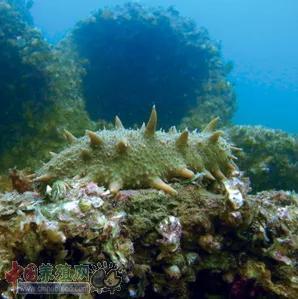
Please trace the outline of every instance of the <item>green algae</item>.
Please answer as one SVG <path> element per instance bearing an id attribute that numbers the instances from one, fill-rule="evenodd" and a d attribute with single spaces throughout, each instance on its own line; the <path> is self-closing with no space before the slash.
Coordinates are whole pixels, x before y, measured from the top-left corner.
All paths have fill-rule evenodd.
<path id="1" fill-rule="evenodd" d="M 237 157 L 239 158 L 238 165 L 250 179 L 252 183 L 253 192 L 272 189 L 295 190 L 297 193 L 298 179 L 298 142 L 297 137 L 279 130 L 275 130 L 258 126 L 233 126 L 227 129 L 227 134 L 232 142 L 238 147 L 242 148 L 242 152 L 237 153 Z"/>
<path id="2" fill-rule="evenodd" d="M 64 50 L 65 57 L 58 49 L 53 50 L 51 46 L 45 41 L 39 31 L 27 22 L 19 9 L 5 1 L 0 0 L 1 27 L 0 32 L 1 37 L 0 46 L 0 61 L 2 73 L 5 69 L 5 75 L 1 76 L 1 100 L 10 103 L 1 110 L 0 140 L 1 144 L 0 150 L 1 156 L 1 172 L 5 171 L 10 167 L 16 166 L 21 168 L 28 167 L 34 168 L 41 164 L 41 160 L 47 158 L 49 149 L 55 150 L 63 146 L 62 139 L 58 133 L 64 128 L 71 128 L 74 132 L 81 133 L 78 123 L 79 122 L 90 128 L 94 126 L 86 114 L 79 87 L 81 72 L 75 62 L 66 58 L 68 52 Z"/>

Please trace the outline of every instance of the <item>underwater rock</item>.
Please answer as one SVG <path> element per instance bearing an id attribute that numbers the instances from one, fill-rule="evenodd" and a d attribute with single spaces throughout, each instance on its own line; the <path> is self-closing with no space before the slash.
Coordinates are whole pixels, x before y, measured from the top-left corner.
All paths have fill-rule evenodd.
<path id="1" fill-rule="evenodd" d="M 238 158 L 237 164 L 239 168 L 245 171 L 245 175 L 250 178 L 252 186 L 254 192 L 265 190 L 276 189 L 291 190 L 298 191 L 298 138 L 280 130 L 275 130 L 266 128 L 259 126 L 232 126 L 226 130 L 227 136 L 236 146 L 243 150 L 235 153 Z"/>
<path id="2" fill-rule="evenodd" d="M 86 107 L 93 121 L 99 118 L 111 121 L 115 114 L 119 115 L 129 127 L 144 120 L 147 110 L 154 104 L 159 107 L 161 127 L 167 128 L 173 123 L 177 124 L 187 115 L 183 122 L 184 127 L 198 128 L 215 116 L 220 116 L 223 123 L 229 122 L 235 109 L 235 98 L 232 86 L 227 79 L 228 67 L 223 61 L 218 44 L 211 40 L 206 29 L 201 27 L 197 27 L 193 20 L 183 17 L 172 7 L 165 9 L 160 7 L 150 8 L 138 3 L 130 3 L 125 5 L 101 9 L 85 20 L 78 23 L 64 42 L 67 49 L 73 49 L 77 59 L 80 63 L 85 61 L 85 74 L 82 84 L 86 101 Z"/>
<path id="3" fill-rule="evenodd" d="M 6 175 L 2 176 L 1 174 L 0 176 L 0 192 L 6 192 L 11 191 L 13 190 L 12 185 L 12 183 L 11 178 L 10 178 Z"/>
<path id="4" fill-rule="evenodd" d="M 114 130 L 86 131 L 86 136 L 79 138 L 74 137 L 70 132 L 66 132 L 66 137 L 70 144 L 67 148 L 57 154 L 36 172 L 34 183 L 49 184 L 53 181 L 68 178 L 81 177 L 88 181 L 92 181 L 108 187 L 114 195 L 124 188 L 153 188 L 161 190 L 172 195 L 176 195 L 177 191 L 164 181 L 175 178 L 194 179 L 196 173 L 201 173 L 205 179 L 213 181 L 222 181 L 233 177 L 238 167 L 234 164 L 231 147 L 221 136 L 223 132 L 214 130 L 218 119 L 213 120 L 201 133 L 185 131 L 181 132 L 176 132 L 172 130 L 168 132 L 156 130 L 157 122 L 157 114 L 154 106 L 153 108 L 148 123 L 139 129 L 125 129 L 119 118 L 116 118 L 116 125 Z"/>
<path id="5" fill-rule="evenodd" d="M 63 138 L 59 137 L 58 132 L 65 128 L 71 128 L 74 132 L 79 133 L 78 124 L 82 122 L 89 128 L 94 128 L 85 111 L 80 91 L 80 79 L 82 70 L 71 59 L 67 58 L 67 52 L 64 48 L 64 55 L 58 49 L 53 49 L 43 38 L 40 31 L 28 22 L 22 12 L 25 8 L 25 1 L 11 0 L 0 0 L 0 122 L 0 172 L 4 173 L 10 168 L 16 166 L 20 169 L 27 167 L 35 168 L 41 164 L 41 160 L 48 158 L 48 153 L 50 149 L 54 151 L 63 147 Z"/>
<path id="6" fill-rule="evenodd" d="M 91 182 L 75 179 L 68 179 L 66 193 L 57 201 L 48 200 L 47 196 L 36 192 L 26 192 L 22 194 L 14 192 L 0 195 L 0 276 L 4 285 L 4 274 L 10 269 L 12 260 L 24 266 L 29 263 L 76 264 L 102 264 L 112 262 L 121 267 L 123 280 L 121 289 L 113 294 L 115 298 L 141 297 L 148 298 L 155 296 L 162 298 L 198 298 L 198 294 L 205 298 L 210 295 L 225 298 L 241 298 L 244 289 L 255 298 L 297 298 L 297 246 L 298 198 L 296 194 L 288 192 L 264 192 L 248 196 L 243 193 L 244 203 L 237 211 L 243 216 L 240 225 L 231 224 L 227 219 L 228 214 L 235 212 L 229 203 L 228 195 L 223 184 L 186 185 L 174 184 L 179 196 L 170 197 L 163 193 L 153 190 L 135 190 L 130 193 L 129 199 L 120 201 L 107 191 Z M 93 202 L 100 198 L 102 204 L 89 209 L 81 208 L 80 204 L 81 200 Z M 166 242 L 180 244 L 173 250 L 167 250 L 160 244 L 161 234 Z M 97 191 L 89 193 L 90 185 Z"/>
<path id="7" fill-rule="evenodd" d="M 208 122 L 208 118 L 220 116 L 221 126 L 229 123 L 233 115 L 236 108 L 236 96 L 232 85 L 226 78 L 229 72 L 214 70 L 213 71 L 211 67 L 210 71 L 211 75 L 209 76 L 211 77 L 208 81 L 203 84 L 201 93 L 197 96 L 197 105 L 191 108 L 181 121 L 179 127 L 187 127 L 191 129 L 199 128 L 203 128 L 206 123 Z"/>
<path id="8" fill-rule="evenodd" d="M 33 24 L 33 19 L 30 12 L 30 8 L 33 6 L 34 2 L 34 0 L 6 0 L 7 2 L 8 3 L 14 7 L 22 16 L 22 19 L 29 23 L 29 24 Z"/>
<path id="9" fill-rule="evenodd" d="M 8 276 L 12 261 L 17 261 L 22 267 L 30 263 L 75 264 L 88 264 L 92 272 L 93 291 L 98 289 L 104 283 L 111 285 L 121 280 L 121 288 L 113 290 L 113 297 L 151 298 L 156 295 L 162 298 L 192 298 L 212 296 L 220 296 L 226 298 L 242 298 L 244 289 L 252 298 L 297 298 L 298 209 L 298 198 L 295 193 L 280 191 L 265 191 L 252 196 L 248 194 L 249 189 L 248 182 L 231 162 L 234 158 L 231 152 L 232 146 L 221 137 L 222 131 L 215 131 L 217 119 L 211 121 L 201 133 L 171 129 L 168 133 L 156 130 L 157 115 L 154 107 L 149 120 L 141 129 L 126 129 L 117 117 L 114 129 L 95 132 L 87 131 L 85 137 L 77 138 L 65 131 L 70 144 L 68 148 L 54 155 L 52 159 L 36 172 L 31 191 L 22 190 L 0 194 L 0 265 L 1 291 L 7 291 L 5 280 Z M 158 179 L 159 184 L 152 185 L 153 189 L 140 189 L 150 187 L 145 171 L 159 172 L 159 178 L 168 173 L 169 165 L 173 165 L 168 178 L 173 178 L 171 186 Z M 204 174 L 191 172 L 198 170 L 194 161 L 204 166 Z M 111 180 L 110 174 L 120 174 L 121 180 Z M 19 180 L 24 178 L 22 173 L 15 171 L 14 175 Z M 103 279 L 103 269 L 110 269 L 109 276 Z M 114 266 L 121 269 L 121 276 L 115 274 Z M 177 172 L 177 163 L 184 168 Z M 128 187 L 134 189 L 118 191 Z M 112 269 L 106 266 L 113 263 Z M 93 292 L 89 298 L 96 297 Z"/>

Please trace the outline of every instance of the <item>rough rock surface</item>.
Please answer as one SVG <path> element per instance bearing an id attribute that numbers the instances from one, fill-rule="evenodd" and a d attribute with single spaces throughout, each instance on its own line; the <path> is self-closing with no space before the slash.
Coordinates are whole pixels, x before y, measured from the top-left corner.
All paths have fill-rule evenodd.
<path id="1" fill-rule="evenodd" d="M 16 260 L 24 266 L 31 262 L 38 264 L 45 263 L 60 264 L 96 263 L 104 260 L 113 262 L 123 268 L 123 281 L 122 290 L 114 294 L 115 297 L 134 298 L 159 296 L 159 298 L 206 298 L 211 295 L 220 298 L 297 298 L 297 266 L 298 242 L 297 237 L 298 205 L 297 196 L 288 192 L 263 192 L 253 196 L 247 196 L 247 185 L 237 177 L 223 182 L 196 181 L 173 185 L 178 192 L 178 196 L 171 196 L 157 190 L 122 190 L 115 196 L 94 183 L 76 179 L 57 181 L 47 191 L 46 195 L 31 191 L 20 194 L 16 192 L 1 194 L 0 199 L 0 263 L 1 289 L 7 295 L 4 273 L 10 269 L 12 260 Z"/>
<path id="2" fill-rule="evenodd" d="M 245 175 L 251 179 L 253 192 L 272 189 L 281 190 L 291 190 L 298 191 L 298 137 L 282 131 L 267 128 L 260 126 L 233 126 L 226 130 L 228 139 L 243 150 L 236 154 L 239 159 L 236 164 L 245 171 Z"/>

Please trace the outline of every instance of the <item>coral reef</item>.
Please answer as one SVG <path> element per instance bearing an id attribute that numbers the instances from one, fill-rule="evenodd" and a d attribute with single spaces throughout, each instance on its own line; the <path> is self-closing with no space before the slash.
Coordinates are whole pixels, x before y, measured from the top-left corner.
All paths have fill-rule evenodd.
<path id="1" fill-rule="evenodd" d="M 234 126 L 227 129 L 226 132 L 232 142 L 237 146 L 243 149 L 243 151 L 236 154 L 239 159 L 238 164 L 239 168 L 245 170 L 246 175 L 251 179 L 253 191 L 257 192 L 257 191 L 273 189 L 293 190 L 298 191 L 298 138 L 282 131 L 270 129 L 259 126 Z"/>
<path id="2" fill-rule="evenodd" d="M 80 84 L 81 70 L 71 59 L 66 59 L 67 50 L 64 57 L 58 49 L 53 50 L 43 38 L 38 30 L 29 24 L 22 12 L 24 1 L 10 1 L 0 0 L 0 109 L 0 135 L 1 173 L 11 167 L 17 166 L 22 168 L 28 166 L 35 167 L 40 164 L 40 160 L 48 156 L 48 146 L 53 149 L 61 147 L 62 138 L 57 137 L 57 130 L 68 127 L 79 133 L 78 122 L 83 123 L 88 127 L 92 127 L 84 108 L 79 88 Z"/>
<path id="3" fill-rule="evenodd" d="M 72 48 L 81 59 L 86 60 L 85 68 L 86 74 L 83 79 L 83 88 L 88 112 L 94 120 L 100 118 L 110 121 L 115 114 L 121 113 L 121 118 L 130 126 L 143 120 L 148 109 L 154 104 L 158 106 L 161 113 L 160 123 L 163 128 L 167 128 L 173 123 L 180 123 L 181 119 L 189 113 L 183 122 L 196 128 L 209 121 L 212 116 L 220 116 L 223 123 L 229 121 L 235 108 L 235 99 L 232 86 L 226 78 L 230 68 L 222 61 L 219 45 L 211 40 L 206 29 L 197 26 L 191 19 L 181 17 L 175 9 L 149 8 L 138 3 L 132 3 L 122 6 L 118 6 L 112 9 L 106 8 L 100 10 L 87 19 L 78 23 L 70 35 L 66 38 L 65 43 L 68 48 Z"/>
<path id="4" fill-rule="evenodd" d="M 223 132 L 215 130 L 218 118 L 211 121 L 201 133 L 185 131 L 179 132 L 173 127 L 169 132 L 161 131 L 156 131 L 157 121 L 157 114 L 154 106 L 148 123 L 141 128 L 136 130 L 124 128 L 119 118 L 116 117 L 114 130 L 101 130 L 97 132 L 86 131 L 86 136 L 78 139 L 66 130 L 64 135 L 71 145 L 55 156 L 37 171 L 34 181 L 48 184 L 50 181 L 78 176 L 83 177 L 88 181 L 94 181 L 109 188 L 114 194 L 123 188 L 138 188 L 151 187 L 163 190 L 172 194 L 176 194 L 175 190 L 163 181 L 179 177 L 193 179 L 198 175 L 202 175 L 210 180 L 222 180 L 233 175 L 237 168 L 233 161 L 232 147 L 221 138 Z"/>

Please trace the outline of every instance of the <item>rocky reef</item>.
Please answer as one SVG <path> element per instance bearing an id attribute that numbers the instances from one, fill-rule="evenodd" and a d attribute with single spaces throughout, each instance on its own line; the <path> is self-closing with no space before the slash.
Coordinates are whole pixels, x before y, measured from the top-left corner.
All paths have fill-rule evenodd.
<path id="1" fill-rule="evenodd" d="M 85 20 L 78 23 L 71 33 L 64 41 L 67 47 L 73 49 L 77 57 L 85 61 L 85 70 L 86 74 L 83 79 L 83 88 L 87 110 L 94 121 L 99 118 L 111 121 L 115 114 L 122 113 L 123 120 L 129 127 L 143 120 L 148 109 L 154 104 L 158 106 L 160 113 L 160 126 L 167 129 L 173 123 L 177 124 L 187 115 L 183 122 L 188 125 L 192 122 L 194 128 L 200 127 L 209 121 L 212 116 L 219 116 L 224 124 L 229 121 L 235 109 L 235 99 L 232 86 L 227 79 L 227 75 L 230 70 L 228 65 L 223 62 L 219 45 L 211 40 L 206 29 L 201 27 L 197 27 L 194 21 L 183 17 L 173 8 L 166 9 L 160 8 L 149 8 L 138 3 L 131 3 L 123 6 L 101 9 Z"/>
<path id="2" fill-rule="evenodd" d="M 31 15 L 30 10 L 34 3 L 34 0 L 6 0 L 6 2 L 12 6 L 17 10 L 19 14 L 21 14 L 23 20 L 30 24 L 33 24 L 33 19 Z"/>
<path id="3" fill-rule="evenodd" d="M 25 16 L 27 12 L 24 1 L 10 1 L 0 0 L 0 109 L 0 156 L 1 172 L 16 165 L 21 168 L 28 166 L 35 167 L 41 164 L 40 160 L 48 157 L 48 150 L 61 147 L 63 139 L 59 137 L 58 131 L 64 128 L 71 128 L 78 133 L 82 133 L 78 128 L 78 122 L 82 123 L 89 127 L 93 127 L 85 111 L 79 88 L 80 84 L 81 72 L 77 65 L 71 59 L 67 59 L 67 50 L 63 50 L 65 55 L 61 55 L 58 49 L 53 49 L 43 38 L 40 32 L 32 26 Z"/>
<path id="4" fill-rule="evenodd" d="M 32 170 L 12 168 L 9 173 L 10 180 L 0 175 L 0 188 L 7 191 L 0 194 L 0 292 L 3 298 L 15 298 L 15 272 L 34 267 L 87 266 L 90 273 L 91 298 L 111 294 L 113 298 L 213 298 L 224 299 L 283 298 L 294 299 L 298 298 L 298 216 L 297 177 L 298 146 L 297 139 L 281 132 L 259 127 L 234 126 L 222 131 L 215 128 L 220 116 L 222 125 L 228 123 L 236 105 L 233 88 L 226 78 L 229 66 L 224 64 L 220 55 L 220 47 L 210 39 L 206 30 L 198 27 L 190 20 L 182 17 L 173 9 L 148 9 L 139 4 L 130 4 L 112 9 L 102 9 L 80 24 L 56 47 L 50 46 L 33 26 L 27 11 L 31 1 L 13 0 L 0 0 L 0 164 L 3 170 L 16 165 L 20 168 L 31 166 Z M 157 104 L 161 126 L 168 127 L 173 122 L 196 130 L 181 129 L 157 130 L 157 113 L 154 105 L 148 121 L 139 128 L 132 126 L 144 119 L 152 100 Z M 102 117 L 108 120 L 117 111 L 128 128 L 116 116 L 114 126 L 102 121 L 102 129 L 95 132 L 95 124 L 88 118 L 83 99 L 85 95 L 88 113 L 95 119 Z M 68 271 L 64 282 L 71 282 L 78 273 Z M 248 176 L 251 180 L 255 195 L 251 195 Z M 265 189 L 282 189 L 291 191 L 260 191 Z M 29 277 L 24 272 L 25 281 L 34 281 Z"/>
<path id="5" fill-rule="evenodd" d="M 204 124 L 208 122 L 208 118 L 212 117 L 216 117 L 220 116 L 221 120 L 220 121 L 221 125 L 227 125 L 230 121 L 233 115 L 236 108 L 236 96 L 233 88 L 232 83 L 227 80 L 226 77 L 232 69 L 231 63 L 227 63 L 224 67 L 219 73 L 218 69 L 214 70 L 210 69 L 210 77 L 202 86 L 202 90 L 200 94 L 197 98 L 197 103 L 194 107 L 190 109 L 182 119 L 179 128 L 187 127 L 191 129 L 199 128 L 203 128 Z"/>
<path id="6" fill-rule="evenodd" d="M 121 268 L 122 286 L 113 294 L 114 298 L 214 298 L 297 298 L 298 277 L 297 266 L 298 242 L 297 238 L 298 204 L 297 196 L 288 192 L 262 192 L 253 197 L 246 194 L 247 186 L 237 177 L 220 183 L 212 183 L 200 180 L 172 184 L 178 194 L 174 196 L 152 190 L 124 190 L 115 195 L 91 182 L 87 183 L 77 178 L 54 182 L 45 195 L 32 190 L 22 194 L 15 192 L 0 195 L 0 260 L 1 290 L 4 296 L 12 296 L 9 286 L 3 277 L 11 268 L 11 262 L 15 260 L 24 267 L 29 263 L 42 264 L 94 264 L 106 262 L 112 262 Z"/>
<path id="7" fill-rule="evenodd" d="M 298 192 L 298 138 L 282 131 L 266 128 L 259 126 L 233 126 L 225 131 L 232 142 L 243 149 L 236 154 L 239 159 L 237 163 L 240 168 L 244 170 L 246 175 L 251 178 L 252 187 L 254 192 L 273 189 L 293 190 Z"/>
<path id="8" fill-rule="evenodd" d="M 93 287 L 90 299 L 103 291 L 106 284 L 115 298 L 260 298 L 297 298 L 298 286 L 297 256 L 298 252 L 298 198 L 296 194 L 282 191 L 262 192 L 253 196 L 248 194 L 249 189 L 248 180 L 236 169 L 231 152 L 232 146 L 221 137 L 222 131 L 214 131 L 217 120 L 213 120 L 201 133 L 184 131 L 179 133 L 173 128 L 168 132 L 156 131 L 156 112 L 153 108 L 149 121 L 141 130 L 124 129 L 120 119 L 116 118 L 115 129 L 95 132 L 87 131 L 85 137 L 78 139 L 66 130 L 64 134 L 72 145 L 55 156 L 33 175 L 15 170 L 10 174 L 15 191 L 0 194 L 0 263 L 1 291 L 5 297 L 13 296 L 11 285 L 6 281 L 13 281 L 14 270 L 31 265 L 84 265 L 94 270 L 90 283 Z M 93 280 L 95 273 L 107 268 L 114 273 L 115 267 L 122 270 L 107 281 L 99 277 Z M 73 281 L 70 273 L 64 281 Z M 116 282 L 118 287 L 113 289 Z"/>

